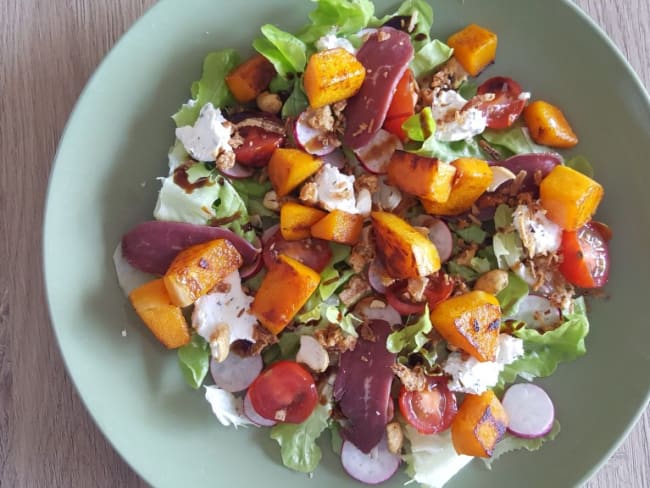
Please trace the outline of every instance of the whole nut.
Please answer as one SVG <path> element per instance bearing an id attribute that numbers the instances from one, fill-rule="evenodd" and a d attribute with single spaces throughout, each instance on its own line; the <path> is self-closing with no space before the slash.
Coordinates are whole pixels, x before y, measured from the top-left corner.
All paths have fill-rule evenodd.
<path id="1" fill-rule="evenodd" d="M 505 270 L 495 269 L 485 273 L 479 277 L 474 286 L 474 290 L 483 291 L 494 295 L 505 289 L 508 285 L 508 274 Z"/>

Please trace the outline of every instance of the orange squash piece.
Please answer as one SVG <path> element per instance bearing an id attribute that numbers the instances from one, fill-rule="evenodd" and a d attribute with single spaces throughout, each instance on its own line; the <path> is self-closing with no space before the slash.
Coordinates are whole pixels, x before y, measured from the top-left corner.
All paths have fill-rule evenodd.
<path id="1" fill-rule="evenodd" d="M 430 313 L 431 322 L 440 335 L 451 344 L 469 354 L 479 361 L 495 361 L 498 343 L 498 336 L 500 327 L 501 311 L 498 300 L 494 295 L 481 291 L 472 291 L 446 300 L 438 304 Z"/>
<path id="2" fill-rule="evenodd" d="M 266 274 L 251 306 L 251 311 L 265 328 L 272 333 L 277 335 L 287 326 L 316 289 L 320 280 L 320 276 L 316 271 L 289 257 L 281 254 L 276 263 Z"/>
<path id="3" fill-rule="evenodd" d="M 235 68 L 225 77 L 225 81 L 230 91 L 239 103 L 246 103 L 252 101 L 263 91 L 267 89 L 276 72 L 272 64 L 263 56 L 258 54 L 247 60 Z"/>
<path id="4" fill-rule="evenodd" d="M 356 57 L 343 48 L 335 48 L 312 54 L 308 62 L 303 77 L 304 88 L 311 107 L 316 109 L 351 97 L 359 90 L 365 78 L 365 69 Z"/>
<path id="5" fill-rule="evenodd" d="M 444 202 L 437 202 L 432 200 L 421 198 L 421 202 L 426 212 L 435 215 L 446 215 L 444 216 L 456 215 L 470 210 L 475 201 L 486 191 L 492 180 L 492 172 L 487 162 L 482 160 L 469 158 L 460 158 L 450 164 L 456 169 L 456 173 L 448 199 Z"/>
<path id="6" fill-rule="evenodd" d="M 338 210 L 334 210 L 328 214 L 311 227 L 311 236 L 321 239 L 348 245 L 355 245 L 359 240 L 363 226 L 363 216 L 356 214 L 352 214 Z"/>
<path id="7" fill-rule="evenodd" d="M 311 207 L 302 205 L 295 202 L 287 202 L 280 208 L 280 228 L 282 236 L 285 240 L 291 241 L 309 238 L 311 235 L 311 227 L 328 214 L 324 211 Z"/>
<path id="8" fill-rule="evenodd" d="M 579 140 L 561 110 L 557 107 L 544 101 L 535 101 L 526 107 L 523 113 L 523 117 L 532 138 L 536 143 L 548 146 L 562 148 L 571 148 L 578 144 Z"/>
<path id="9" fill-rule="evenodd" d="M 497 443 L 504 437 L 509 423 L 508 417 L 501 403 L 491 389 L 480 395 L 466 395 L 451 425 L 451 432 L 452 442 L 457 453 L 464 455 L 487 458 L 491 456 Z"/>
<path id="10" fill-rule="evenodd" d="M 389 181 L 403 191 L 424 199 L 443 203 L 447 201 L 451 192 L 456 170 L 455 166 L 442 162 L 435 158 L 425 157 L 397 149 L 392 156 L 387 169 Z"/>
<path id="11" fill-rule="evenodd" d="M 588 222 L 596 211 L 599 204 L 604 194 L 604 189 L 599 183 L 577 171 L 566 166 L 560 165 L 554 168 L 542 181 L 540 185 L 540 199 L 542 207 L 547 211 L 547 217 L 565 230 L 573 231 L 578 229 Z"/>
<path id="12" fill-rule="evenodd" d="M 413 228 L 410 224 L 394 214 L 386 212 L 372 212 L 371 217 L 377 250 L 389 275 L 395 278 L 401 279 L 414 278 L 431 275 L 440 269 L 440 260 L 438 252 L 435 246 L 429 239 Z"/>
<path id="13" fill-rule="evenodd" d="M 471 24 L 448 38 L 447 44 L 454 49 L 454 56 L 461 65 L 470 75 L 476 77 L 486 67 L 495 60 L 497 45 L 497 34 L 475 24 Z"/>
<path id="14" fill-rule="evenodd" d="M 190 335 L 189 328 L 181 309 L 172 302 L 162 279 L 158 279 L 147 283 L 131 291 L 129 299 L 137 314 L 154 335 L 162 344 L 171 349 L 180 347 L 190 342 Z"/>
<path id="15" fill-rule="evenodd" d="M 173 303 L 180 307 L 185 307 L 193 303 L 200 297 L 206 294 L 217 284 L 242 265 L 243 259 L 231 242 L 225 239 L 219 239 L 192 246 L 180 252 L 172 262 L 163 278 L 166 288 Z"/>
<path id="16" fill-rule="evenodd" d="M 323 163 L 320 159 L 313 156 L 304 151 L 297 149 L 283 148 L 279 148 L 274 151 L 268 165 L 268 170 L 269 178 L 279 198 L 285 196 L 319 170 Z"/>

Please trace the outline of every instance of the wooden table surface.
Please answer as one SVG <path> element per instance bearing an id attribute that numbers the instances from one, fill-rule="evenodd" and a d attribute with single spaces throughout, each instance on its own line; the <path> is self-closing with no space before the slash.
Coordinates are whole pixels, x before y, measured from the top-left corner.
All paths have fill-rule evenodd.
<path id="1" fill-rule="evenodd" d="M 67 376 L 49 324 L 42 281 L 40 232 L 49 170 L 62 129 L 79 94 L 91 73 L 123 32 L 152 4 L 155 0 L 0 0 L 0 199 L 0 261 L 3 267 L 0 277 L 0 487 L 139 487 L 145 485 L 115 452 L 93 423 Z M 646 87 L 650 86 L 650 2 L 646 0 L 576 0 L 610 35 L 640 75 Z M 650 486 L 650 413 L 649 409 L 622 446 L 588 484 L 589 488 Z"/>

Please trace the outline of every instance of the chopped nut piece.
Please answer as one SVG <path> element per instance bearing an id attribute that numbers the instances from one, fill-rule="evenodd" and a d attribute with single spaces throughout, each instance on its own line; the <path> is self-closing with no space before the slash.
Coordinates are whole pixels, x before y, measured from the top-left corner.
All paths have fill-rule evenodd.
<path id="1" fill-rule="evenodd" d="M 362 174 L 356 178 L 354 185 L 356 190 L 358 191 L 363 188 L 367 189 L 372 193 L 376 193 L 379 189 L 379 180 L 378 176 L 369 174 Z"/>
<path id="2" fill-rule="evenodd" d="M 358 276 L 353 276 L 342 291 L 340 292 L 339 297 L 341 301 L 346 307 L 350 307 L 370 292 L 371 288 L 367 281 Z"/>
<path id="3" fill-rule="evenodd" d="M 230 169 L 235 165 L 236 159 L 235 153 L 232 151 L 222 151 L 216 159 L 216 166 L 219 170 L 224 171 Z"/>
<path id="4" fill-rule="evenodd" d="M 279 95 L 264 91 L 257 96 L 256 101 L 258 107 L 261 111 L 273 114 L 276 114 L 280 112 L 282 108 L 282 101 Z"/>
<path id="5" fill-rule="evenodd" d="M 220 323 L 210 338 L 209 344 L 213 359 L 218 362 L 222 362 L 228 357 L 230 346 L 230 329 L 229 325 L 225 323 Z"/>
<path id="6" fill-rule="evenodd" d="M 307 113 L 306 124 L 312 128 L 329 132 L 334 131 L 334 126 L 335 122 L 331 106 L 327 105 L 316 109 L 309 109 Z"/>
<path id="7" fill-rule="evenodd" d="M 317 185 L 313 182 L 307 182 L 302 186 L 299 197 L 300 201 L 305 204 L 314 206 L 318 201 L 318 189 Z"/>
<path id="8" fill-rule="evenodd" d="M 263 206 L 268 209 L 276 212 L 280 210 L 280 203 L 278 199 L 277 195 L 275 191 L 271 190 L 264 195 L 263 202 Z"/>
<path id="9" fill-rule="evenodd" d="M 417 366 L 415 368 L 411 369 L 400 363 L 395 363 L 392 367 L 392 369 L 395 374 L 400 380 L 407 391 L 423 391 L 427 384 L 426 377 L 421 367 Z"/>
<path id="10" fill-rule="evenodd" d="M 401 426 L 398 421 L 394 421 L 386 424 L 387 446 L 389 451 L 394 454 L 400 454 L 403 445 L 404 437 Z"/>
<path id="11" fill-rule="evenodd" d="M 311 336 L 303 335 L 300 338 L 300 347 L 296 357 L 296 361 L 304 364 L 310 368 L 313 372 L 322 372 L 326 370 L 329 365 L 329 357 L 327 352 L 319 342 Z"/>
<path id="12" fill-rule="evenodd" d="M 408 278 L 407 287 L 407 292 L 414 302 L 422 302 L 424 299 L 424 293 L 429 283 L 429 279 L 426 277 Z"/>
<path id="13" fill-rule="evenodd" d="M 327 328 L 316 330 L 313 336 L 323 347 L 330 351 L 342 353 L 348 350 L 353 350 L 356 344 L 356 338 L 345 334 L 337 324 L 329 324 Z"/>

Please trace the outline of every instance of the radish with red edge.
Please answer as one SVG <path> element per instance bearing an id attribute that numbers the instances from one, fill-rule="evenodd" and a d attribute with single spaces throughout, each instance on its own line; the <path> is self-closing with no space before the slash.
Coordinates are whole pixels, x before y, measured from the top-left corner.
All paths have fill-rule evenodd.
<path id="1" fill-rule="evenodd" d="M 252 422 L 256 425 L 260 427 L 270 427 L 276 424 L 277 422 L 263 417 L 255 410 L 250 399 L 248 392 L 247 392 L 244 399 L 243 404 L 243 412 L 246 417 Z"/>
<path id="2" fill-rule="evenodd" d="M 258 254 L 252 262 L 248 264 L 243 265 L 239 270 L 241 279 L 245 279 L 250 278 L 254 276 L 261 270 L 263 265 L 262 252 L 262 242 L 260 238 L 256 237 L 253 243 L 254 247 L 259 250 Z"/>
<path id="3" fill-rule="evenodd" d="M 341 462 L 346 472 L 353 478 L 367 484 L 376 484 L 384 482 L 393 476 L 399 467 L 401 460 L 400 456 L 392 453 L 388 450 L 386 437 L 384 436 L 377 446 L 376 446 L 367 454 L 358 449 L 353 443 L 347 440 L 343 442 L 341 453 Z"/>
<path id="4" fill-rule="evenodd" d="M 231 393 L 234 393 L 245 390 L 261 372 L 263 367 L 262 357 L 258 355 L 243 357 L 231 351 L 224 361 L 218 362 L 213 359 L 210 362 L 210 373 L 217 386 Z"/>
<path id="5" fill-rule="evenodd" d="M 505 319 L 512 319 L 525 322 L 529 327 L 537 329 L 548 327 L 552 327 L 561 321 L 561 313 L 559 308 L 553 305 L 549 299 L 541 296 L 529 294 L 521 299 L 518 303 L 515 310 Z"/>
<path id="6" fill-rule="evenodd" d="M 360 302 L 354 309 L 354 314 L 366 322 L 373 320 L 382 320 L 387 322 L 391 325 L 398 325 L 402 323 L 401 317 L 398 311 L 390 305 L 377 298 L 371 297 Z"/>
<path id="7" fill-rule="evenodd" d="M 321 160 L 323 161 L 323 164 L 327 164 L 338 169 L 342 169 L 347 163 L 347 159 L 343 151 L 339 148 L 326 155 L 321 156 Z"/>
<path id="8" fill-rule="evenodd" d="M 368 270 L 368 280 L 370 285 L 377 293 L 384 294 L 388 286 L 396 280 L 389 276 L 383 265 L 379 259 L 375 258 L 370 264 Z"/>
<path id="9" fill-rule="evenodd" d="M 243 179 L 251 177 L 255 171 L 255 167 L 245 166 L 238 163 L 234 163 L 236 164 L 230 168 L 226 169 L 219 170 L 226 176 L 233 179 Z"/>
<path id="10" fill-rule="evenodd" d="M 555 416 L 553 403 L 548 395 L 542 388 L 530 383 L 512 385 L 506 392 L 502 400 L 503 406 L 509 418 L 509 424 L 508 429 L 513 435 L 524 438 L 535 438 L 544 436 L 550 432 L 553 426 Z"/>
<path id="11" fill-rule="evenodd" d="M 301 113 L 299 117 L 295 120 L 294 127 L 294 138 L 296 143 L 304 150 L 310 154 L 317 156 L 323 156 L 328 154 L 335 150 L 341 144 L 333 131 L 329 131 L 323 128 L 314 128 L 309 123 L 309 119 L 312 115 L 309 110 Z"/>
<path id="12" fill-rule="evenodd" d="M 391 158 L 396 149 L 403 149 L 402 144 L 398 137 L 383 129 L 380 129 L 367 144 L 355 151 L 355 154 L 364 168 L 369 172 L 375 174 L 385 174 Z"/>

